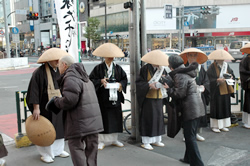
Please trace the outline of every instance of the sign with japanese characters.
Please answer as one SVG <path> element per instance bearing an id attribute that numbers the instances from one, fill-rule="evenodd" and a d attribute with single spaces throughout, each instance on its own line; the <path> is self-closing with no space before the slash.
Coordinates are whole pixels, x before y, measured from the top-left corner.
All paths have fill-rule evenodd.
<path id="1" fill-rule="evenodd" d="M 56 10 L 58 22 L 60 30 L 61 44 L 61 49 L 65 50 L 66 51 L 72 56 L 73 56 L 76 62 L 78 62 L 78 47 L 77 28 L 77 15 L 76 4 L 76 0 L 57 0 L 55 6 L 56 4 Z"/>

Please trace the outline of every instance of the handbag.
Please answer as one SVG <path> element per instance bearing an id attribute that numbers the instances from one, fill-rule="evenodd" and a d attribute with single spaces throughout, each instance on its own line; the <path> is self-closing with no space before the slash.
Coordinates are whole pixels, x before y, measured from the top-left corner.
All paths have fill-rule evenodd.
<path id="1" fill-rule="evenodd" d="M 0 136 L 0 158 L 7 156 L 8 152 L 4 144 L 3 139 L 1 133 Z"/>
<path id="2" fill-rule="evenodd" d="M 169 75 L 167 76 L 161 76 L 161 78 L 159 80 L 160 83 L 164 85 L 165 85 L 165 82 L 170 88 L 174 86 L 174 84 L 172 79 Z"/>
<path id="3" fill-rule="evenodd" d="M 45 66 L 47 75 L 48 83 L 48 87 L 47 91 L 48 95 L 48 99 L 50 100 L 55 96 L 61 97 L 59 96 L 61 96 L 60 89 L 55 89 L 54 86 L 50 70 L 48 65 L 46 62 Z"/>
<path id="4" fill-rule="evenodd" d="M 177 105 L 176 104 L 172 102 L 173 103 L 167 103 L 166 106 L 168 114 L 168 119 L 167 132 L 167 136 L 171 138 L 173 138 L 177 135 L 181 128 L 181 112 L 177 109 Z"/>

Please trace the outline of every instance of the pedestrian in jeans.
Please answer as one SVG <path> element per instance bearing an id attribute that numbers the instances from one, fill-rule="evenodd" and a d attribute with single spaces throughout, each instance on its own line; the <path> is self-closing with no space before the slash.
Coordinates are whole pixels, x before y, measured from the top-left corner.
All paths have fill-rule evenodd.
<path id="1" fill-rule="evenodd" d="M 183 59 L 178 55 L 171 55 L 169 58 L 169 66 L 172 71 L 168 74 L 174 79 L 174 88 L 167 88 L 169 96 L 173 98 L 177 103 L 177 108 L 182 114 L 182 126 L 184 131 L 184 135 L 186 148 L 185 154 L 183 159 L 180 159 L 181 162 L 187 163 L 191 166 L 204 166 L 201 158 L 196 139 L 197 130 L 200 121 L 200 117 L 204 116 L 205 114 L 204 106 L 202 102 L 201 98 L 197 90 L 197 85 L 195 81 L 196 74 L 196 70 L 198 66 L 198 63 L 193 63 L 187 67 L 185 67 Z"/>

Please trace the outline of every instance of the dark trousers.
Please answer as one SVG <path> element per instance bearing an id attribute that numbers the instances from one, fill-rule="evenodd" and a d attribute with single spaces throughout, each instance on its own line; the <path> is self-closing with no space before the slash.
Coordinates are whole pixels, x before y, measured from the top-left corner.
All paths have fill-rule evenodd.
<path id="1" fill-rule="evenodd" d="M 190 163 L 190 166 L 204 166 L 204 165 L 202 161 L 198 147 L 196 140 L 197 129 L 199 125 L 200 119 L 198 118 L 196 119 L 184 122 L 183 123 L 184 134 L 185 140 L 186 149 L 185 153 L 184 160 Z"/>
<path id="2" fill-rule="evenodd" d="M 68 141 L 69 148 L 71 155 L 71 156 L 74 166 L 97 166 L 97 161 L 98 143 L 98 134 L 91 134 L 86 136 L 70 139 Z"/>

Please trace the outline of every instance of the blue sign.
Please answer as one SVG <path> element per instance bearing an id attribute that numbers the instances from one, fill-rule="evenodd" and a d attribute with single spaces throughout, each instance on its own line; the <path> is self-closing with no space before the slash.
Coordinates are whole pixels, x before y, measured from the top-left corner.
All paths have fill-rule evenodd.
<path id="1" fill-rule="evenodd" d="M 108 32 L 110 33 L 111 36 L 113 33 L 113 31 Z"/>
<path id="2" fill-rule="evenodd" d="M 13 35 L 14 34 L 18 34 L 19 33 L 19 29 L 17 27 L 13 27 L 12 30 Z"/>
<path id="3" fill-rule="evenodd" d="M 184 24 L 184 26 L 189 26 L 189 22 L 187 21 L 185 21 Z"/>

